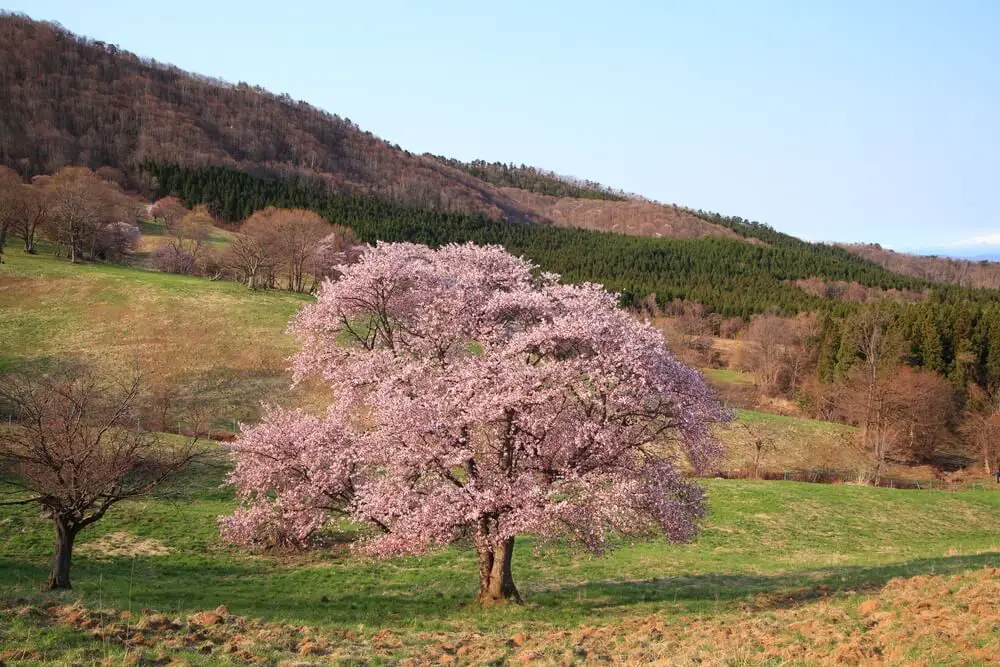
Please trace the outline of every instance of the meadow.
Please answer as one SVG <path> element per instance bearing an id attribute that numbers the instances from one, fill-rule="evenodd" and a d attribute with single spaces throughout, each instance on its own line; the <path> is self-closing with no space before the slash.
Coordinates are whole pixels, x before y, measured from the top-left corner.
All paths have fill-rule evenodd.
<path id="1" fill-rule="evenodd" d="M 671 545 L 659 539 L 624 542 L 599 556 L 522 536 L 516 547 L 513 572 L 526 604 L 483 608 L 476 603 L 476 555 L 465 544 L 421 556 L 377 561 L 351 551 L 349 525 L 316 552 L 255 552 L 229 546 L 218 537 L 216 520 L 236 506 L 231 490 L 223 484 L 230 465 L 223 445 L 205 440 L 203 459 L 155 497 L 124 503 L 78 536 L 71 593 L 39 594 L 52 551 L 52 524 L 34 508 L 0 508 L 0 661 L 12 664 L 141 664 L 511 663 L 814 664 L 991 664 L 1000 650 L 1000 494 L 989 485 L 959 492 L 901 490 L 774 481 L 704 479 L 710 510 L 700 535 L 690 544 Z M 98 264 L 72 265 L 47 255 L 27 256 L 11 249 L 0 268 L 0 371 L 75 359 L 113 369 L 137 360 L 167 389 L 209 408 L 217 429 L 256 419 L 262 399 L 308 406 L 317 387 L 289 392 L 285 361 L 296 345 L 284 332 L 288 319 L 309 298 L 282 292 L 252 292 L 236 284 Z M 745 423 L 777 442 L 767 467 L 801 466 L 832 450 L 850 427 L 741 409 L 736 426 L 724 432 L 732 467 L 745 465 L 751 453 L 738 425 Z"/>
<path id="2" fill-rule="evenodd" d="M 299 651 L 303 632 L 326 640 L 330 659 L 346 659 L 359 652 L 392 660 L 412 655 L 428 661 L 461 638 L 475 647 L 478 660 L 491 645 L 504 660 L 523 653 L 517 637 L 547 638 L 533 649 L 556 659 L 574 632 L 652 618 L 664 628 L 648 650 L 669 651 L 662 638 L 693 623 L 735 623 L 750 613 L 762 621 L 774 614 L 799 613 L 810 607 L 842 607 L 857 632 L 866 627 L 850 614 L 896 578 L 948 578 L 961 588 L 986 567 L 1000 567 L 1000 492 L 901 491 L 857 486 L 705 479 L 711 509 L 701 534 L 692 544 L 672 545 L 660 540 L 625 543 L 601 556 L 521 538 L 515 555 L 514 574 L 527 604 L 483 609 L 476 604 L 476 560 L 470 548 L 454 547 L 425 556 L 378 561 L 363 557 L 337 542 L 314 553 L 251 553 L 225 545 L 218 537 L 215 518 L 232 510 L 235 500 L 222 484 L 227 464 L 213 443 L 205 460 L 157 498 L 125 504 L 79 537 L 74 567 L 75 590 L 54 598 L 36 592 L 46 576 L 51 547 L 51 524 L 34 509 L 5 510 L 0 535 L 0 598 L 10 601 L 0 645 L 13 649 L 21 644 L 40 661 L 68 662 L 91 659 L 103 650 L 118 659 L 130 651 L 151 659 L 156 650 L 210 664 L 221 658 L 222 639 L 208 658 L 199 653 L 197 614 L 224 605 L 229 615 L 259 620 L 264 628 L 289 628 L 299 643 L 265 643 L 259 652 L 270 663 Z M 128 610 L 134 619 L 162 614 L 176 620 L 180 644 L 167 639 L 150 645 L 93 641 L 93 629 L 59 621 L 75 599 L 86 609 Z M 625 648 L 602 648 L 609 660 L 627 657 Z M 1000 642 L 1000 633 L 980 637 L 985 644 Z"/>

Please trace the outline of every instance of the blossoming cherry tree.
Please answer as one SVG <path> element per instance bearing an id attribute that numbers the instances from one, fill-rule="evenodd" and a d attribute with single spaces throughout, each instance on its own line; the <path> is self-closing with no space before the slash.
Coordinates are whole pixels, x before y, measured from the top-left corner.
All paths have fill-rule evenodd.
<path id="1" fill-rule="evenodd" d="M 617 308 L 615 296 L 594 285 L 562 285 L 554 274 L 536 274 L 536 267 L 498 247 L 451 245 L 435 250 L 415 244 L 379 244 L 323 287 L 315 304 L 305 307 L 290 325 L 303 344 L 293 363 L 294 379 L 318 378 L 330 386 L 332 401 L 323 417 L 274 408 L 259 425 L 245 429 L 233 447 L 237 463 L 231 478 L 245 504 L 221 523 L 225 536 L 245 545 L 280 539 L 300 543 L 342 516 L 372 528 L 357 546 L 379 557 L 419 553 L 461 540 L 471 540 L 478 553 L 481 602 L 521 601 L 510 570 L 518 533 L 575 540 L 594 552 L 606 547 L 610 534 L 664 534 L 673 541 L 691 538 L 704 511 L 703 491 L 681 474 L 684 463 L 703 470 L 722 452 L 709 427 L 729 418 L 698 373 L 675 360 L 659 332 Z"/>

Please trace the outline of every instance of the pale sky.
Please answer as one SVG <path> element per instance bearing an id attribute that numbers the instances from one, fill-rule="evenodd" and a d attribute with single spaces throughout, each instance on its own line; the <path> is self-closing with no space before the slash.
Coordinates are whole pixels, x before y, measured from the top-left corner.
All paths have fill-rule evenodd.
<path id="1" fill-rule="evenodd" d="M 806 239 L 876 242 L 899 249 L 941 247 L 976 238 L 1000 239 L 1000 1 L 772 1 L 647 2 L 519 1 L 332 2 L 293 0 L 275 3 L 173 0 L 169 3 L 33 0 L 5 5 L 35 18 L 58 21 L 70 30 L 202 74 L 259 85 L 338 114 L 411 151 L 528 164 L 594 180 L 662 201 L 756 219 Z"/>

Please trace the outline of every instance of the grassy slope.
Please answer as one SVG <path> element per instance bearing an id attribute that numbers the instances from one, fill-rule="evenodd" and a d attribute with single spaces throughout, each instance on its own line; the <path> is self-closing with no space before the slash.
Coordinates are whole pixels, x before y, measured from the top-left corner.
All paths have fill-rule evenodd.
<path id="1" fill-rule="evenodd" d="M 0 268 L 0 370 L 61 359 L 83 360 L 105 368 L 126 366 L 137 359 L 152 381 L 188 394 L 210 407 L 218 426 L 232 427 L 232 421 L 254 419 L 261 399 L 281 396 L 288 388 L 285 359 L 294 351 L 294 340 L 284 333 L 288 320 L 309 297 L 281 292 L 251 292 L 237 284 L 101 264 L 73 265 L 46 254 L 30 256 L 10 247 Z"/>
<path id="2" fill-rule="evenodd" d="M 302 403 L 310 398 L 304 391 L 289 395 L 286 358 L 295 350 L 295 341 L 284 332 L 289 319 L 310 297 L 282 292 L 251 292 L 236 284 L 100 264 L 73 265 L 46 254 L 31 256 L 9 247 L 0 274 L 0 372 L 20 364 L 40 363 L 53 359 L 79 359 L 103 366 L 125 366 L 137 357 L 153 381 L 164 384 L 179 396 L 188 394 L 211 409 L 217 428 L 233 428 L 233 420 L 255 420 L 262 400 Z M 835 456 L 828 462 L 812 453 L 836 451 L 838 434 L 850 430 L 833 424 L 740 410 L 739 418 L 753 421 L 762 433 L 776 440 L 777 450 L 765 459 L 767 468 L 850 467 L 850 461 Z M 751 455 L 743 432 L 737 429 L 719 431 L 731 452 L 728 467 L 746 466 Z M 154 247 L 165 240 L 157 223 L 145 223 L 144 245 Z M 734 371 L 706 370 L 719 380 L 747 382 L 746 376 Z M 229 233 L 218 229 L 210 242 L 223 247 L 228 241 Z"/>

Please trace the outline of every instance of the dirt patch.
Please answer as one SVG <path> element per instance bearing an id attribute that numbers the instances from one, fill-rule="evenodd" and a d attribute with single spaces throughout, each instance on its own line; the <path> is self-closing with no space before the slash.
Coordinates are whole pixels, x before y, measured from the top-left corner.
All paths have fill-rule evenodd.
<path id="1" fill-rule="evenodd" d="M 80 544 L 76 549 L 76 551 L 94 557 L 106 557 L 110 558 L 162 556 L 172 553 L 171 549 L 158 540 L 150 538 L 146 539 L 140 538 L 127 532 L 117 532 L 105 536 L 96 540 Z"/>

